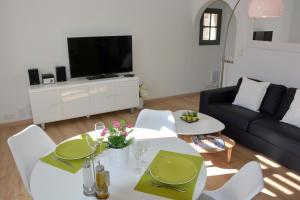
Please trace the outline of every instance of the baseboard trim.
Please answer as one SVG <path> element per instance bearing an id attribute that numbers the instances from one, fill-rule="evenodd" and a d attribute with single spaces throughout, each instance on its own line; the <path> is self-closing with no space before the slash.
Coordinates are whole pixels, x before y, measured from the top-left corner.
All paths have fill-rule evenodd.
<path id="1" fill-rule="evenodd" d="M 195 92 L 191 93 L 182 94 L 170 96 L 157 98 L 144 100 L 145 103 L 155 103 L 160 101 L 169 100 L 175 98 L 186 97 L 200 95 L 200 90 L 199 92 Z"/>
<path id="2" fill-rule="evenodd" d="M 33 119 L 25 119 L 27 120 L 23 120 L 12 122 L 4 123 L 0 124 L 0 128 L 10 127 L 15 126 L 28 125 L 33 124 Z"/>

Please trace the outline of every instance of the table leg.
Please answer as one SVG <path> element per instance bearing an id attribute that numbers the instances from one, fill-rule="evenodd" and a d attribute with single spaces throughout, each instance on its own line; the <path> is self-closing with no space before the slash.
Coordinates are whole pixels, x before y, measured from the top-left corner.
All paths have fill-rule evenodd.
<path id="1" fill-rule="evenodd" d="M 42 123 L 41 126 L 42 129 L 45 130 L 45 123 Z"/>
<path id="2" fill-rule="evenodd" d="M 228 148 L 227 151 L 227 162 L 230 163 L 231 161 L 232 152 L 232 148 Z"/>

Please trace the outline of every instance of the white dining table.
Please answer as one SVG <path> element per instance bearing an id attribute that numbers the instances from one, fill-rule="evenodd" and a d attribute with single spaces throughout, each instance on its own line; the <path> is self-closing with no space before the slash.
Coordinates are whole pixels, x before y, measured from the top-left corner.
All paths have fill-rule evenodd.
<path id="1" fill-rule="evenodd" d="M 82 171 L 80 170 L 75 174 L 70 173 L 47 164 L 39 160 L 34 167 L 31 175 L 30 186 L 31 193 L 34 200 L 74 200 L 97 199 L 94 197 L 88 197 L 83 194 L 82 181 Z M 110 184 L 109 188 L 110 196 L 109 200 L 122 200 L 120 199 L 137 200 L 164 199 L 165 198 L 137 191 L 133 190 L 142 175 L 134 173 L 135 163 L 131 150 L 130 153 L 128 165 L 121 168 L 111 166 L 108 157 L 108 153 L 104 151 L 98 158 L 105 167 L 110 173 Z M 153 138 L 148 138 L 149 144 L 149 149 L 143 158 L 149 164 L 160 150 L 164 150 L 199 156 L 201 155 L 196 151 L 186 142 L 176 137 L 157 137 Z M 197 199 L 203 191 L 206 180 L 206 169 L 204 161 L 203 161 L 196 184 L 193 196 L 193 199 Z M 151 134 L 148 129 L 147 134 Z M 141 130 L 141 129 L 134 132 L 136 133 Z"/>

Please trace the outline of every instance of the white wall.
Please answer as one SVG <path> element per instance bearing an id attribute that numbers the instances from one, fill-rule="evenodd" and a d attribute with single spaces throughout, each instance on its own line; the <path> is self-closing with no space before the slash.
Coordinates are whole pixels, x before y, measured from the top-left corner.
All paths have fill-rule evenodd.
<path id="1" fill-rule="evenodd" d="M 66 38 L 70 36 L 83 36 L 129 34 L 133 35 L 134 61 L 134 72 L 139 75 L 150 92 L 152 98 L 181 94 L 203 90 L 209 83 L 210 70 L 221 63 L 208 48 L 199 48 L 198 39 L 199 23 L 198 19 L 200 11 L 216 0 L 190 0 L 186 1 L 178 0 L 48 0 L 41 1 L 36 0 L 0 0 L 0 90 L 1 94 L 0 103 L 0 123 L 30 118 L 31 114 L 27 92 L 28 80 L 26 69 L 33 66 L 39 68 L 41 73 L 54 72 L 54 65 L 68 65 L 68 60 Z M 291 86 L 300 87 L 300 81 L 298 77 L 300 73 L 300 53 L 289 51 L 283 51 L 251 48 L 248 43 L 251 22 L 246 15 L 249 0 L 242 0 L 235 13 L 237 29 L 234 56 L 235 65 L 226 64 L 224 81 L 226 85 L 233 85 L 241 75 L 249 76 L 277 83 L 281 83 Z M 232 8 L 237 0 L 226 0 Z M 211 60 L 216 63 L 208 63 L 207 60 Z"/>
<path id="2" fill-rule="evenodd" d="M 198 10 L 194 19 L 194 39 L 193 48 L 194 46 L 193 55 L 193 62 L 197 65 L 202 68 L 202 73 L 208 74 L 205 78 L 205 82 L 210 83 L 205 87 L 209 88 L 211 79 L 211 72 L 216 70 L 220 70 L 221 67 L 222 57 L 224 46 L 226 28 L 228 23 L 231 12 L 231 9 L 228 4 L 223 1 L 208 1 L 208 4 L 201 4 L 201 6 Z M 220 45 L 199 45 L 199 28 L 200 20 L 204 10 L 209 7 L 210 8 L 217 8 L 222 9 L 222 25 L 221 34 Z M 236 22 L 235 18 L 233 18 L 233 22 L 229 30 L 228 37 L 228 45 L 226 45 L 226 58 L 233 58 L 234 56 L 235 40 Z"/>
<path id="3" fill-rule="evenodd" d="M 255 19 L 253 25 L 253 31 L 273 31 L 273 42 L 290 43 L 300 43 L 300 27 L 299 23 L 300 15 L 299 11 L 300 7 L 300 1 L 298 0 L 285 0 L 284 2 L 283 13 L 281 17 L 277 18 Z"/>
<path id="4" fill-rule="evenodd" d="M 1 93 L 0 104 L 0 123 L 30 118 L 31 114 L 27 90 L 28 85 L 27 68 L 36 67 L 43 73 L 54 72 L 56 65 L 68 65 L 68 59 L 66 38 L 70 36 L 93 36 L 127 34 L 133 34 L 133 55 L 134 71 L 141 79 L 150 92 L 150 98 L 154 98 L 198 91 L 202 90 L 207 83 L 207 75 L 201 64 L 193 62 L 192 58 L 193 48 L 192 1 L 171 0 L 50 0 L 0 0 L 0 71 L 0 89 Z"/>
<path id="5" fill-rule="evenodd" d="M 292 19 L 290 25 L 291 28 L 290 29 L 289 42 L 294 43 L 294 42 L 299 43 L 300 43 L 300 27 L 299 23 L 300 15 L 299 9 L 300 11 L 300 1 L 298 0 L 294 0 L 294 6 L 293 13 L 291 19 Z"/>
<path id="6" fill-rule="evenodd" d="M 236 84 L 238 78 L 242 76 L 247 76 L 275 83 L 280 83 L 290 87 L 296 87 L 300 88 L 300 81 L 299 77 L 300 71 L 300 45 L 290 45 L 282 43 L 271 45 L 267 48 L 265 48 L 263 43 L 260 48 L 254 48 L 249 42 L 252 36 L 251 21 L 245 14 L 247 12 L 249 0 L 244 0 L 238 7 L 236 13 L 238 21 L 237 27 L 237 33 L 236 56 L 234 65 L 227 65 L 227 71 L 225 79 L 226 86 Z"/>
<path id="7" fill-rule="evenodd" d="M 237 23 L 236 40 L 235 47 L 234 64 L 226 64 L 225 68 L 224 85 L 234 85 L 241 76 L 247 76 L 276 83 L 284 84 L 287 86 L 300 88 L 300 81 L 299 77 L 300 71 L 300 44 L 289 45 L 279 43 L 273 46 L 269 45 L 265 45 L 268 48 L 264 48 L 264 43 L 258 48 L 254 48 L 249 42 L 252 36 L 252 31 L 253 21 L 248 18 L 247 13 L 248 7 L 250 0 L 242 0 L 238 6 L 235 12 Z M 207 0 L 203 1 L 193 0 L 193 19 L 195 20 L 197 16 L 197 11 L 215 0 Z M 233 8 L 237 0 L 226 0 L 227 3 Z"/>
<path id="8" fill-rule="evenodd" d="M 292 16 L 294 9 L 297 13 L 299 9 L 295 9 L 294 3 L 296 1 L 294 0 L 285 0 L 284 3 L 283 13 L 281 17 L 277 18 L 256 19 L 254 21 L 253 27 L 253 31 L 273 31 L 273 40 L 271 41 L 278 42 L 289 42 L 289 37 L 291 30 L 291 22 Z M 297 1 L 299 1 L 300 0 L 295 0 Z"/>

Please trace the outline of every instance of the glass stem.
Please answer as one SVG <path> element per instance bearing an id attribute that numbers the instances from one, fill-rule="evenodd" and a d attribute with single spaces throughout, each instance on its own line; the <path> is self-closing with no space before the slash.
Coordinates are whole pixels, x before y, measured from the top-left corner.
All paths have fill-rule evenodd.
<path id="1" fill-rule="evenodd" d="M 94 180 L 95 183 L 96 177 L 94 163 L 94 152 L 91 156 L 92 166 L 92 168 Z"/>

